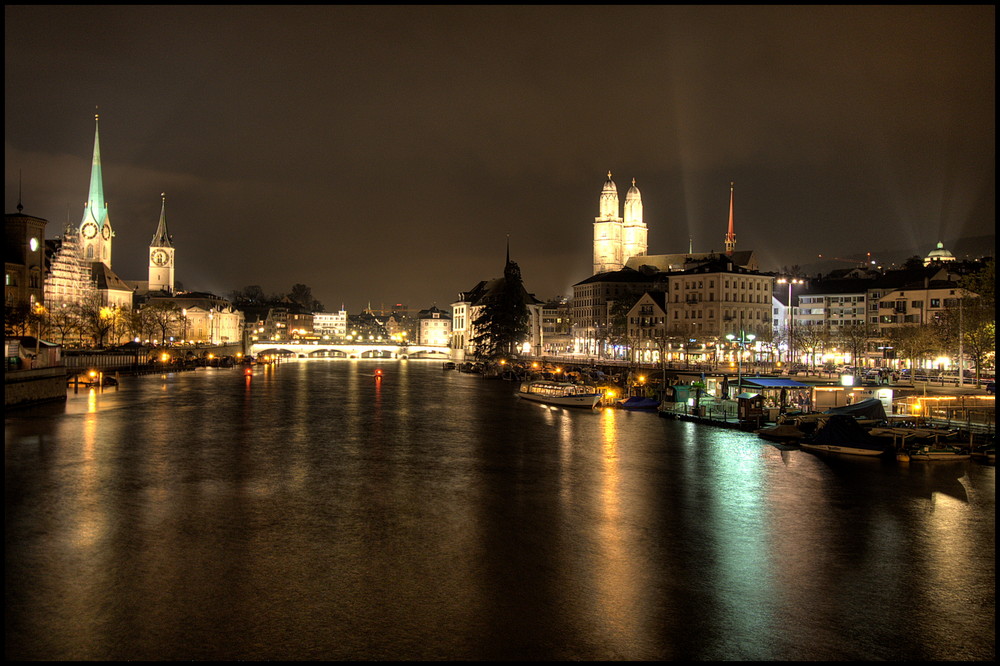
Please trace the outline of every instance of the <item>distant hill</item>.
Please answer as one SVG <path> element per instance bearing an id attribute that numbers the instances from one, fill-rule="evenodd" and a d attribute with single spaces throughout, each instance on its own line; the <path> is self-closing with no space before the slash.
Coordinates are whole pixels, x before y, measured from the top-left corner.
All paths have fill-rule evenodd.
<path id="1" fill-rule="evenodd" d="M 953 253 L 957 259 L 978 259 L 984 256 L 995 256 L 995 234 L 943 241 L 944 247 Z M 837 261 L 818 260 L 818 261 L 801 265 L 802 275 L 813 276 L 817 274 L 824 274 L 836 269 L 849 268 L 851 264 L 841 261 Z M 898 250 L 884 249 L 872 252 L 872 257 L 879 262 L 879 265 L 887 267 L 893 265 L 900 266 L 913 254 Z M 853 254 L 845 254 L 840 258 L 845 259 L 857 260 L 859 265 L 865 263 L 867 251 Z M 922 257 L 933 248 L 929 247 Z"/>

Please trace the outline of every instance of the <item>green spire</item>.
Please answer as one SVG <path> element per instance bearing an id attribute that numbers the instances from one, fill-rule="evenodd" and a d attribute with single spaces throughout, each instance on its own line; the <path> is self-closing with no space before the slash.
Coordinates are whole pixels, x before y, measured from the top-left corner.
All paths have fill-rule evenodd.
<path id="1" fill-rule="evenodd" d="M 161 213 L 158 226 L 151 242 L 151 246 L 160 247 L 172 247 L 170 234 L 168 234 L 165 216 L 165 193 L 161 193 L 162 202 L 161 205 Z"/>
<path id="2" fill-rule="evenodd" d="M 99 141 L 98 115 L 95 113 L 95 137 L 89 195 L 85 208 L 84 215 L 81 225 L 90 219 L 96 223 L 99 229 L 102 227 L 107 217 L 107 206 L 104 198 Z"/>

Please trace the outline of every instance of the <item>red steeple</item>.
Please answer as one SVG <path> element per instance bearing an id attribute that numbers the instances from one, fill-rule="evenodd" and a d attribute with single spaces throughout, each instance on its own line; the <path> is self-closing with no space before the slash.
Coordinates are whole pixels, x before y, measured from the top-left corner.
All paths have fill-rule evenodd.
<path id="1" fill-rule="evenodd" d="M 735 248 L 736 242 L 734 230 L 733 196 L 734 183 L 731 181 L 731 191 L 729 213 L 729 222 L 728 231 L 725 238 L 726 255 L 731 255 Z"/>

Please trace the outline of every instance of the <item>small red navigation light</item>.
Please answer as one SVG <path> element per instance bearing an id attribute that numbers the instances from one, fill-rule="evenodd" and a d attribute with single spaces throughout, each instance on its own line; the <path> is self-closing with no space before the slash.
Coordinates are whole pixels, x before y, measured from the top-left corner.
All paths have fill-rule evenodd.
<path id="1" fill-rule="evenodd" d="M 376 369 L 375 372 L 375 377 L 377 378 L 381 378 L 382 376 L 382 370 L 380 369 Z"/>

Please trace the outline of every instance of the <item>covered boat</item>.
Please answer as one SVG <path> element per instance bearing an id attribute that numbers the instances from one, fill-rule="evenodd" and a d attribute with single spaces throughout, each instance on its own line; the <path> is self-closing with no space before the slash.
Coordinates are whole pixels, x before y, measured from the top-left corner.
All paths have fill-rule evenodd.
<path id="1" fill-rule="evenodd" d="M 825 412 L 827 414 L 837 414 L 853 416 L 856 419 L 871 421 L 884 421 L 886 417 L 885 409 L 881 401 L 876 398 L 871 398 L 852 404 L 830 409 Z"/>
<path id="2" fill-rule="evenodd" d="M 864 456 L 879 456 L 887 452 L 891 445 L 883 438 L 873 436 L 859 424 L 855 418 L 846 414 L 831 414 L 824 424 L 810 438 L 800 441 L 800 445 L 803 449 Z"/>
<path id="3" fill-rule="evenodd" d="M 633 396 L 626 399 L 620 400 L 616 403 L 619 408 L 630 410 L 656 410 L 661 402 L 652 398 L 640 396 Z"/>
<path id="4" fill-rule="evenodd" d="M 580 407 L 593 409 L 603 396 L 594 387 L 564 382 L 542 381 L 521 382 L 519 390 L 515 395 L 520 398 L 527 400 L 566 407 Z"/>
<path id="5" fill-rule="evenodd" d="M 795 425 L 791 424 L 779 424 L 772 426 L 758 429 L 754 431 L 759 437 L 770 441 L 787 443 L 800 441 L 807 434 Z"/>

